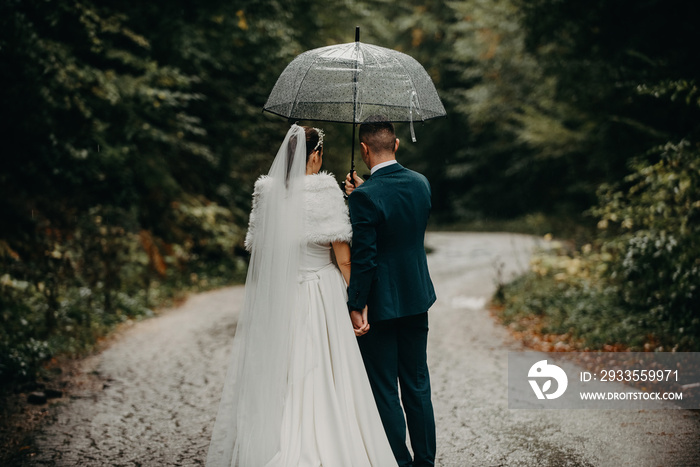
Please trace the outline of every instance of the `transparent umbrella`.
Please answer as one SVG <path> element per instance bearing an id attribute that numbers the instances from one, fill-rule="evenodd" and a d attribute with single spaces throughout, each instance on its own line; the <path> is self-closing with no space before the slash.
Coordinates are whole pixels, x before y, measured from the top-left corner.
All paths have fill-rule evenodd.
<path id="1" fill-rule="evenodd" d="M 409 55 L 390 49 L 360 42 L 358 26 L 355 42 L 318 48 L 300 54 L 288 65 L 279 77 L 263 109 L 291 120 L 307 120 L 353 123 L 352 160 L 351 170 L 354 170 L 354 153 L 355 125 L 376 117 L 393 122 L 410 122 L 412 140 L 416 142 L 413 122 L 420 122 L 447 115 L 431 78 L 422 66 Z"/>

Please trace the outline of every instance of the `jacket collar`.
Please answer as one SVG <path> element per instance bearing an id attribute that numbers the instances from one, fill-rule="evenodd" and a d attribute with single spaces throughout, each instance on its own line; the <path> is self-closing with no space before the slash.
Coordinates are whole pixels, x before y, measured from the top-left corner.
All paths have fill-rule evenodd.
<path id="1" fill-rule="evenodd" d="M 403 169 L 404 168 L 401 164 L 397 162 L 397 163 L 384 167 L 378 170 L 373 174 L 372 174 L 370 178 L 372 178 L 385 175 L 396 172 Z"/>

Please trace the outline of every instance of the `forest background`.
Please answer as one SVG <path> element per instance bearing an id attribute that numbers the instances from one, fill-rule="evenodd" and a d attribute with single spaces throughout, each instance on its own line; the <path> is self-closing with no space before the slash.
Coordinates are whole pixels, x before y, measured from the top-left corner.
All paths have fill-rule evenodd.
<path id="1" fill-rule="evenodd" d="M 289 123 L 260 111 L 279 74 L 296 55 L 311 48 L 353 41 L 355 26 L 361 26 L 362 41 L 403 51 L 420 61 L 433 78 L 449 117 L 416 126 L 418 143 L 411 144 L 407 128 L 399 124 L 400 162 L 427 175 L 433 187 L 433 228 L 515 230 L 562 239 L 534 258 L 531 273 L 498 289 L 499 317 L 518 328 L 536 321 L 537 331 L 566 337 L 572 349 L 700 350 L 700 164 L 698 130 L 700 112 L 697 7 L 683 0 L 453 0 L 224 1 L 4 0 L 0 1 L 0 135 L 0 379 L 4 383 L 31 379 L 53 355 L 83 353 L 120 322 L 152 315 L 154 309 L 187 293 L 243 280 L 247 258 L 242 246 L 254 180 L 267 169 Z M 325 167 L 341 179 L 349 168 L 351 126 L 326 123 Z"/>

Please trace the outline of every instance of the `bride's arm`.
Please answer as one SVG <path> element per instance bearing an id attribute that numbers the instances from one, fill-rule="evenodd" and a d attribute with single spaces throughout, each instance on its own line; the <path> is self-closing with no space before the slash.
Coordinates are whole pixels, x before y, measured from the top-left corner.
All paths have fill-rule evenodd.
<path id="1" fill-rule="evenodd" d="M 340 241 L 341 242 L 333 242 L 332 245 L 334 255 L 336 259 L 337 264 L 347 284 L 349 284 L 351 268 L 351 261 L 350 248 L 348 243 Z"/>
<path id="2" fill-rule="evenodd" d="M 337 264 L 345 280 L 346 284 L 349 284 L 351 268 L 351 255 L 349 243 L 340 241 L 332 243 L 333 253 Z M 356 311 L 351 311 L 350 316 L 355 334 L 358 338 L 368 332 L 370 326 L 367 320 L 367 308 L 366 305 L 362 312 Z"/>

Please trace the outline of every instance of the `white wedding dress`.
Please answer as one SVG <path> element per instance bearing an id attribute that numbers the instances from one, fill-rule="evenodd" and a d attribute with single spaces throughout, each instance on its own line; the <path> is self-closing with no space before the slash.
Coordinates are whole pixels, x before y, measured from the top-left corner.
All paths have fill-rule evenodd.
<path id="1" fill-rule="evenodd" d="M 332 261 L 331 241 L 350 241 L 352 233 L 347 209 L 336 181 L 330 174 L 321 173 L 303 177 L 304 246 L 298 264 L 298 299 L 293 309 L 279 310 L 280 313 L 291 313 L 288 347 L 289 351 L 286 381 L 282 382 L 283 402 L 279 426 L 265 429 L 262 436 L 269 436 L 273 454 L 270 458 L 258 458 L 259 465 L 250 465 L 252 456 L 241 454 L 247 446 L 259 444 L 261 433 L 251 434 L 239 423 L 235 438 L 218 436 L 215 429 L 207 464 L 249 467 L 357 467 L 361 466 L 386 467 L 395 466 L 396 462 L 382 426 L 347 309 L 346 283 L 339 269 Z M 272 183 L 267 176 L 257 181 L 246 246 L 251 249 L 263 227 L 257 212 L 265 197 L 266 185 Z M 236 443 L 233 454 L 221 456 L 216 453 L 232 451 L 221 443 Z M 238 400 L 239 413 L 246 405 L 246 395 Z M 226 409 L 222 403 L 218 417 L 226 421 Z M 241 353 L 251 355 L 249 349 Z M 217 427 L 223 422 L 217 418 Z M 234 419 L 225 423 L 237 423 Z"/>
<path id="2" fill-rule="evenodd" d="M 296 312 L 287 398 L 281 432 L 282 449 L 270 466 L 389 466 L 396 464 L 381 423 L 346 307 L 345 282 L 339 270 L 331 261 L 329 245 L 310 244 L 302 261 L 300 306 Z"/>

